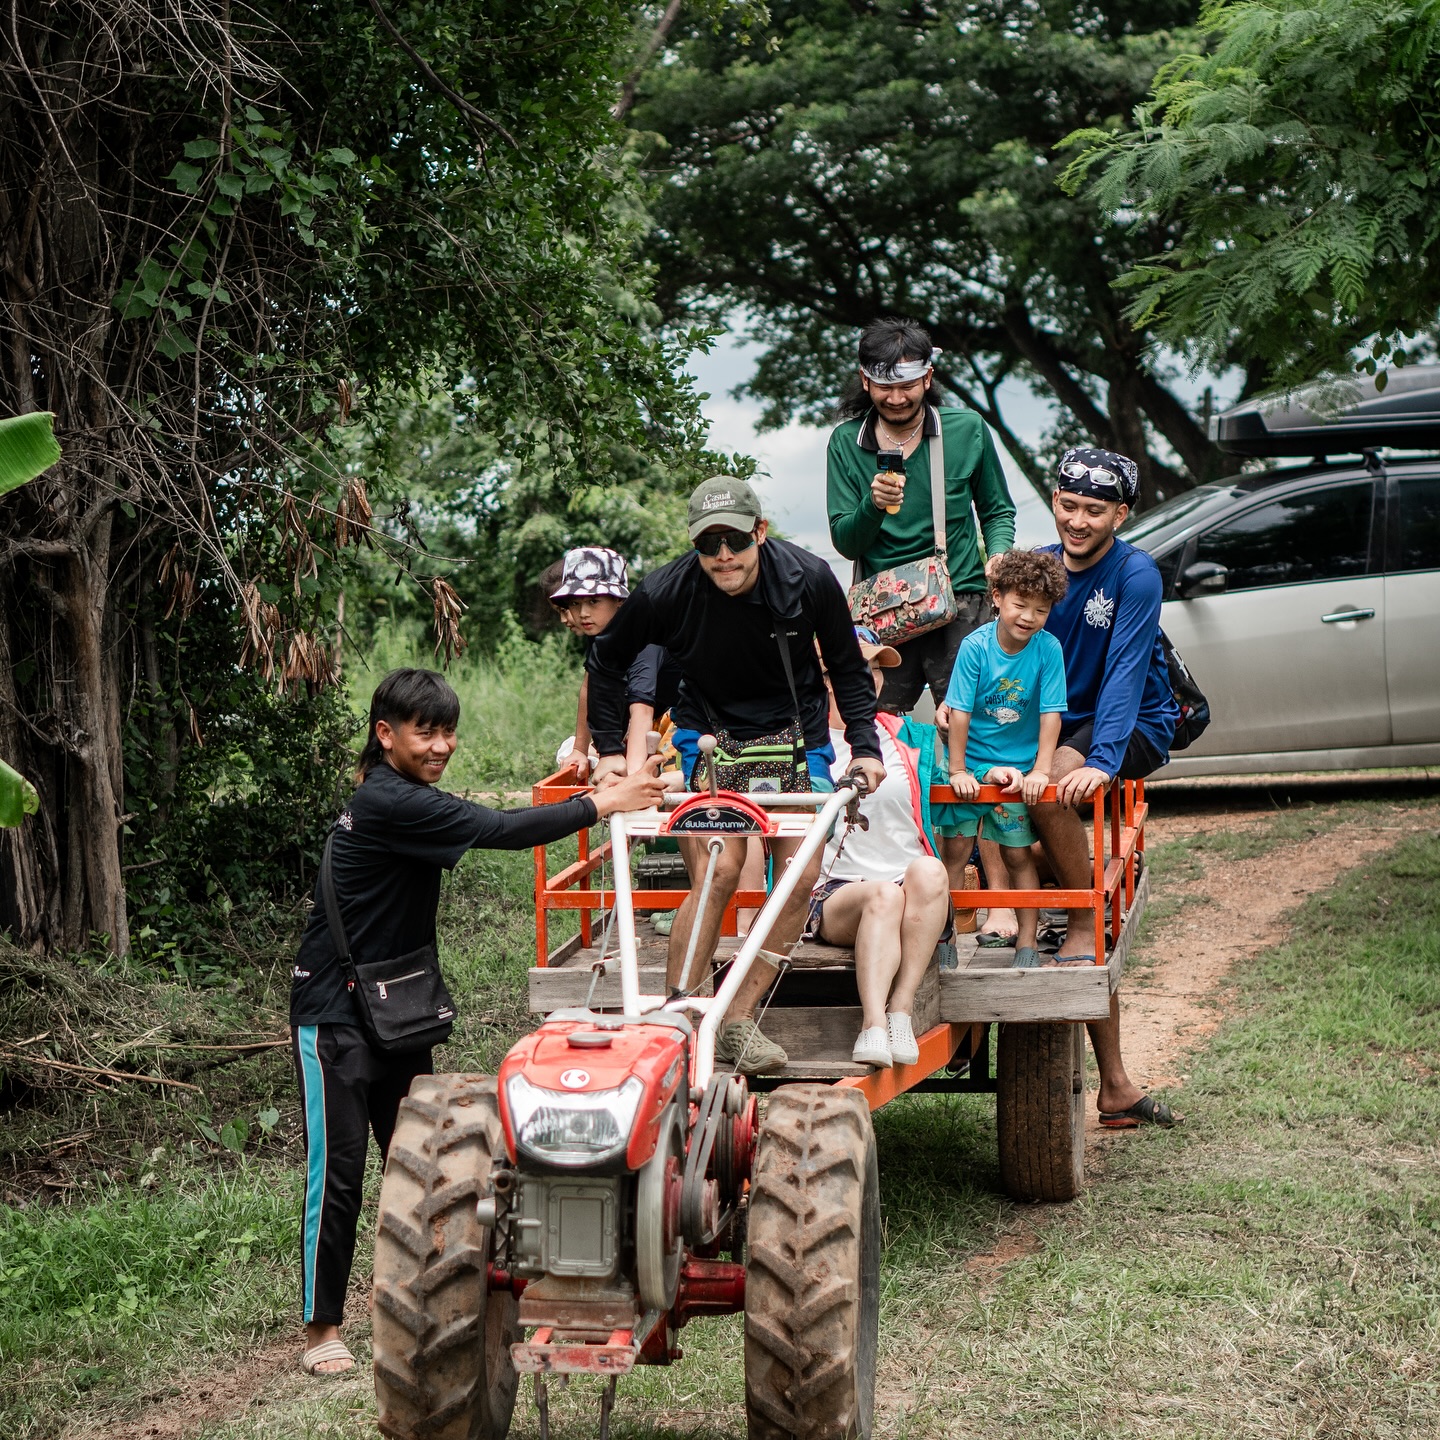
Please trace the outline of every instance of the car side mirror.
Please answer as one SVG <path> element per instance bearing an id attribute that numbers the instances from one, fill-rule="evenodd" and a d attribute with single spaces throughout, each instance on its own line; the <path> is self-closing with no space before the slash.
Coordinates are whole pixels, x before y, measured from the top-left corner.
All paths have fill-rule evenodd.
<path id="1" fill-rule="evenodd" d="M 1226 589 L 1228 570 L 1223 566 L 1214 562 L 1199 561 L 1191 564 L 1180 574 L 1177 592 L 1181 600 L 1188 600 L 1199 596 L 1223 593 Z"/>

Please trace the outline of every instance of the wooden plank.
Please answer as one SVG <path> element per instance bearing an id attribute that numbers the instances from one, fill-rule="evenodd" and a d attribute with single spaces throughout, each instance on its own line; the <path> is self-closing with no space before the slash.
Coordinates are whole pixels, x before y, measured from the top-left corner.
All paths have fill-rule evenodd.
<path id="1" fill-rule="evenodd" d="M 1118 944 L 1112 950 L 1105 966 L 1064 967 L 1046 966 L 1022 970 L 1013 969 L 1013 950 L 1006 948 L 988 950 L 977 948 L 967 962 L 963 957 L 960 970 L 940 973 L 941 1019 L 954 1022 L 1090 1021 L 1108 1017 L 1110 996 L 1118 987 L 1149 896 L 1149 875 L 1146 871 L 1137 883 L 1135 901 L 1127 912 Z"/>
<path id="2" fill-rule="evenodd" d="M 800 1081 L 823 1081 L 854 1077 L 863 1077 L 872 1073 L 871 1067 L 847 1061 L 842 1062 L 810 1061 L 793 1061 L 775 1075 L 764 1077 L 767 1081 L 785 1080 Z"/>
<path id="3" fill-rule="evenodd" d="M 940 973 L 940 1019 L 954 1023 L 1100 1020 L 1109 1015 L 1109 972 L 1105 966 L 1045 967 L 1033 969 L 970 969 Z"/>
<path id="4" fill-rule="evenodd" d="M 1136 885 L 1134 902 L 1125 916 L 1119 941 L 1113 948 L 1107 960 L 1107 968 L 1110 978 L 1109 987 L 1112 994 L 1118 989 L 1150 894 L 1150 874 L 1148 868 L 1141 875 Z"/>
<path id="5" fill-rule="evenodd" d="M 765 1035 L 783 1047 L 793 1061 L 826 1062 L 848 1062 L 862 1027 L 862 1012 L 859 1006 L 809 1007 L 785 1007 L 771 1005 L 760 1022 Z"/>

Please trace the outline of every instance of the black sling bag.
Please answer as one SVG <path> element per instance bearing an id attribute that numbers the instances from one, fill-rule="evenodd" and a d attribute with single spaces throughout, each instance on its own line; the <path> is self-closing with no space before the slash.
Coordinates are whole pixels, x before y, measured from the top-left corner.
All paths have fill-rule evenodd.
<path id="1" fill-rule="evenodd" d="M 358 1008 L 362 1025 L 372 1046 L 383 1053 L 394 1054 L 432 1047 L 449 1039 L 456 1015 L 433 945 L 426 945 L 399 958 L 356 965 L 352 959 L 333 882 L 332 857 L 333 834 L 327 838 L 320 869 L 321 896 L 339 963 Z"/>
<path id="2" fill-rule="evenodd" d="M 741 792 L 804 793 L 812 790 L 805 745 L 805 735 L 792 661 L 782 619 L 774 609 L 768 606 L 793 707 L 793 721 L 785 730 L 747 740 L 739 740 L 728 730 L 716 724 L 714 713 L 703 693 L 698 694 L 717 742 L 714 760 L 718 788 Z M 704 761 L 698 760 L 691 774 L 690 788 L 698 792 L 708 788 L 708 775 Z"/>

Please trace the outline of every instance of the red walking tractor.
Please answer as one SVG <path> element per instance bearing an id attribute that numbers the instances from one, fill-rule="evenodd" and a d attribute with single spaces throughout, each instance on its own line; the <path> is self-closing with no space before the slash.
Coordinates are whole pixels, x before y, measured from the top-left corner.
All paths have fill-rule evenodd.
<path id="1" fill-rule="evenodd" d="M 1083 1184 L 1084 1021 L 1105 1017 L 1145 900 L 1143 783 L 1113 789 L 1107 838 L 1103 795 L 1095 798 L 1093 890 L 990 893 L 995 903 L 1091 908 L 1097 936 L 1095 967 L 1012 969 L 1007 950 L 941 947 L 915 1002 L 920 1062 L 874 1072 L 848 1058 L 860 1017 L 851 952 L 826 945 L 798 945 L 765 1013 L 765 1028 L 792 1057 L 785 1071 L 756 1081 L 715 1067 L 715 1040 L 722 1018 L 807 861 L 834 825 L 855 823 L 859 793 L 849 779 L 833 794 L 757 796 L 723 792 L 669 797 L 663 810 L 610 817 L 610 841 L 592 851 L 582 831 L 578 861 L 551 876 L 544 848 L 536 850 L 537 963 L 530 976 L 531 1008 L 546 1018 L 508 1053 L 497 1076 L 421 1076 L 401 1108 L 383 1182 L 375 1257 L 374 1359 L 381 1431 L 397 1440 L 501 1440 L 508 1432 L 521 1374 L 533 1375 L 542 1440 L 548 1437 L 547 1376 L 581 1374 L 603 1377 L 599 1433 L 606 1437 L 616 1380 L 634 1366 L 678 1360 L 677 1332 L 692 1318 L 744 1311 L 746 1416 L 751 1440 L 869 1437 L 874 1411 L 881 1236 L 877 1152 L 869 1113 L 905 1091 L 995 1092 L 1003 1185 L 1020 1200 L 1069 1200 Z M 800 853 L 769 892 L 738 892 L 716 958 L 692 993 L 666 1001 L 663 938 L 637 929 L 636 912 L 673 910 L 685 890 L 634 888 L 634 843 L 685 835 L 800 838 Z M 550 952 L 547 919 L 558 908 L 580 911 L 580 933 Z M 535 803 L 553 803 L 577 792 L 564 772 L 535 787 Z M 760 909 L 744 941 L 736 941 L 735 906 Z M 990 1025 L 1000 1026 L 991 1074 Z"/>

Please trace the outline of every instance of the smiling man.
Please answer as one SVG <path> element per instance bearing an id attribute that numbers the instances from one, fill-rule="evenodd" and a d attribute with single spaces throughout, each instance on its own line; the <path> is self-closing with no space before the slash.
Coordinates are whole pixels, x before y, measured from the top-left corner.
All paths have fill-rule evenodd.
<path id="1" fill-rule="evenodd" d="M 663 794 L 663 782 L 647 768 L 600 794 L 527 810 L 496 811 L 435 788 L 456 749 L 460 701 L 443 676 L 429 670 L 401 669 L 386 675 L 372 696 L 367 739 L 359 760 L 356 788 L 331 833 L 334 891 L 354 964 L 403 958 L 434 947 L 441 878 L 471 848 L 526 849 L 570 835 L 615 811 L 647 808 Z M 373 1132 L 384 1162 L 400 1103 L 415 1076 L 433 1071 L 429 1048 L 394 1054 L 377 1051 L 366 1034 L 339 959 L 319 885 L 293 969 L 290 1015 L 294 1059 L 300 1083 L 307 1161 L 302 1237 L 303 1317 L 308 1338 L 301 1365 L 310 1374 L 338 1373 L 355 1365 L 340 1331 L 361 1203 L 369 1135 Z"/>
<path id="2" fill-rule="evenodd" d="M 1070 582 L 1064 598 L 1052 608 L 1045 626 L 1064 651 L 1067 697 L 1051 771 L 1059 803 L 1033 806 L 1030 818 L 1060 885 L 1083 890 L 1091 884 L 1089 841 L 1078 808 L 1115 779 L 1141 779 L 1166 763 L 1178 715 L 1159 638 L 1162 580 L 1154 559 L 1116 536 L 1139 489 L 1135 462 L 1108 450 L 1077 446 L 1061 458 L 1052 504 L 1060 544 L 1043 548 L 1061 557 Z M 1145 1095 L 1127 1076 L 1121 1056 L 1118 995 L 1112 995 L 1110 1017 L 1089 1027 L 1100 1077 L 1099 1108 L 1102 1126 L 1131 1129 L 1142 1120 L 1167 1126 L 1174 1122 L 1169 1108 Z M 1057 963 L 1086 964 L 1095 961 L 1089 910 L 1072 911 Z"/>
<path id="3" fill-rule="evenodd" d="M 856 579 L 925 558 L 936 551 L 929 439 L 938 429 L 943 441 L 946 561 L 960 613 L 952 623 L 901 644 L 901 665 L 886 671 L 879 708 L 900 714 L 911 710 L 928 683 L 937 706 L 943 702 L 961 640 L 992 617 L 976 522 L 977 515 L 987 556 L 992 559 L 1013 545 L 1016 512 L 988 429 L 978 413 L 955 406 L 938 408 L 933 393 L 933 351 L 930 333 L 913 321 L 889 318 L 872 322 L 859 336 L 857 381 L 840 405 L 841 423 L 830 436 L 827 459 L 827 503 L 831 539 L 839 553 L 856 563 Z M 877 469 L 876 456 L 881 450 L 899 451 L 904 458 L 904 481 Z"/>
<path id="4" fill-rule="evenodd" d="M 739 478 L 716 476 L 695 489 L 688 504 L 688 531 L 693 550 L 649 574 L 587 653 L 591 724 L 602 758 L 597 768 L 597 786 L 627 769 L 621 746 L 625 672 L 646 645 L 662 645 L 681 672 L 672 736 L 687 781 L 693 780 L 701 733 L 714 733 L 733 754 L 766 742 L 766 752 L 791 756 L 785 774 L 765 787 L 790 792 L 832 788 L 828 701 L 815 645 L 831 678 L 853 760 L 875 788 L 884 777 L 869 670 L 857 643 L 843 593 L 826 561 L 797 546 L 771 536 L 756 493 Z M 804 926 L 821 857 L 817 855 L 767 939 L 767 947 L 742 986 L 717 1039 L 716 1058 L 749 1074 L 771 1073 L 787 1064 L 786 1051 L 762 1034 L 752 1013 Z M 708 973 L 724 910 L 739 883 L 746 845 L 732 838 L 720 857 L 706 910 L 699 916 L 696 889 L 677 913 L 670 937 L 667 976 L 672 990 L 679 985 L 692 927 L 699 926 L 696 955 Z M 708 857 L 703 840 L 680 841 L 693 886 L 698 884 Z M 778 840 L 771 845 L 776 866 L 787 864 L 799 842 Z"/>

